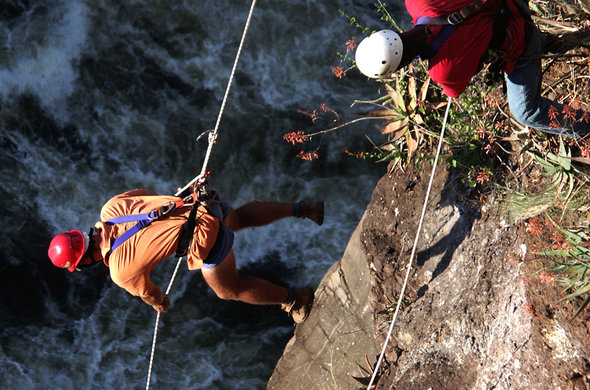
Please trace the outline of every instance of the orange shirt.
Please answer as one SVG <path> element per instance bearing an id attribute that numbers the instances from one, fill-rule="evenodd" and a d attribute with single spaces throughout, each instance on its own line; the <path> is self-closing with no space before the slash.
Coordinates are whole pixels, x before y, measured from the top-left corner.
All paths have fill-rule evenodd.
<path id="1" fill-rule="evenodd" d="M 155 296 L 159 288 L 150 281 L 150 274 L 160 261 L 175 254 L 177 246 L 180 229 L 187 219 L 190 212 L 190 207 L 184 207 L 174 210 L 165 217 L 153 222 L 139 231 L 110 253 L 111 246 L 116 238 L 135 225 L 136 222 L 112 225 L 105 224 L 108 219 L 120 216 L 146 213 L 162 206 L 167 202 L 178 200 L 178 197 L 157 195 L 153 190 L 137 189 L 116 196 L 107 202 L 101 210 L 101 220 L 105 222 L 97 222 L 95 228 L 101 234 L 102 240 L 101 250 L 105 264 L 109 267 L 112 280 L 133 295 L 141 297 Z M 197 213 L 197 223 L 187 260 L 188 268 L 192 270 L 201 268 L 204 260 L 215 243 L 219 227 L 219 220 L 207 213 L 203 206 L 199 206 Z"/>

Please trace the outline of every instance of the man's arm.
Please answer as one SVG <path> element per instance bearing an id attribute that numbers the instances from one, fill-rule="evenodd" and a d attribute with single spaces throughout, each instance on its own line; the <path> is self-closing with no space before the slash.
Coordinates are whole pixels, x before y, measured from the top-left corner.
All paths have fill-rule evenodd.
<path id="1" fill-rule="evenodd" d="M 153 307 L 156 311 L 160 312 L 164 312 L 168 308 L 170 304 L 170 299 L 162 293 L 161 289 L 156 285 L 152 283 L 147 275 L 147 286 L 146 291 L 139 296 L 145 303 Z"/>
<path id="2" fill-rule="evenodd" d="M 170 305 L 170 299 L 162 293 L 162 290 L 156 285 L 152 283 L 149 276 L 149 272 L 136 276 L 130 279 L 120 280 L 118 272 L 113 272 L 113 268 L 111 266 L 111 278 L 115 284 L 124 289 L 133 296 L 138 296 L 147 304 L 153 307 L 156 311 L 161 312 L 165 311 Z"/>
<path id="3" fill-rule="evenodd" d="M 170 304 L 170 300 L 167 296 L 163 295 L 161 290 L 159 287 L 155 286 L 157 289 L 157 294 L 150 296 L 141 296 L 142 300 L 147 304 L 153 307 L 155 311 L 162 312 L 166 311 Z"/>
<path id="4" fill-rule="evenodd" d="M 403 52 L 401 61 L 398 67 L 398 69 L 407 65 L 413 61 L 425 47 L 431 34 L 429 26 L 421 25 L 400 34 L 403 44 Z"/>

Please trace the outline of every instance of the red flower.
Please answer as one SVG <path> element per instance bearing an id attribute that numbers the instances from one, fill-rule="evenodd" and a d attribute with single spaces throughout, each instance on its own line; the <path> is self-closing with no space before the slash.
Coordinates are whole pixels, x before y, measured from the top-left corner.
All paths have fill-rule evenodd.
<path id="1" fill-rule="evenodd" d="M 570 105 L 566 104 L 563 108 L 563 115 L 564 119 L 570 118 L 573 120 L 571 121 L 576 121 L 576 110 Z"/>
<path id="2" fill-rule="evenodd" d="M 310 139 L 311 138 L 304 134 L 304 132 L 300 130 L 300 131 L 293 132 L 289 133 L 283 135 L 284 140 L 291 143 L 295 145 L 297 143 L 302 143 L 306 142 L 310 140 Z"/>
<path id="3" fill-rule="evenodd" d="M 501 101 L 501 97 L 499 93 L 499 91 L 493 91 L 484 95 L 484 100 L 488 105 L 492 107 L 496 107 L 500 106 Z"/>
<path id="4" fill-rule="evenodd" d="M 549 109 L 548 110 L 548 117 L 552 120 L 556 120 L 558 115 L 558 110 L 554 107 L 556 106 L 550 105 Z"/>
<path id="5" fill-rule="evenodd" d="M 333 121 L 335 121 L 339 119 L 339 116 L 337 112 L 333 109 L 327 106 L 326 103 L 321 103 L 320 105 L 320 109 L 324 112 L 333 114 L 335 118 Z"/>
<path id="6" fill-rule="evenodd" d="M 317 153 L 315 152 L 308 152 L 300 151 L 297 155 L 296 157 L 301 159 L 310 161 L 319 157 Z"/>
<path id="7" fill-rule="evenodd" d="M 315 123 L 319 116 L 319 113 L 317 109 L 312 112 L 311 113 L 303 109 L 299 108 L 298 110 L 297 108 L 297 112 L 311 119 L 312 122 Z"/>
<path id="8" fill-rule="evenodd" d="M 555 283 L 555 273 L 551 272 L 549 273 L 541 272 L 539 275 L 539 280 L 543 283 L 549 286 L 554 285 Z"/>
<path id="9" fill-rule="evenodd" d="M 572 249 L 571 245 L 563 238 L 557 233 L 555 233 L 552 238 L 556 242 L 552 245 L 552 249 L 557 250 L 564 250 L 568 252 Z"/>
<path id="10" fill-rule="evenodd" d="M 484 171 L 482 171 L 478 173 L 476 180 L 478 183 L 483 184 L 489 181 L 490 179 L 490 174 Z"/>
<path id="11" fill-rule="evenodd" d="M 526 231 L 532 234 L 532 235 L 539 236 L 542 234 L 543 230 L 543 224 L 537 221 L 538 220 L 530 219 L 526 224 Z"/>
<path id="12" fill-rule="evenodd" d="M 331 69 L 334 75 L 338 78 L 343 78 L 346 74 L 342 66 L 336 66 L 338 67 L 331 66 Z"/>
<path id="13" fill-rule="evenodd" d="M 356 47 L 356 37 L 351 37 L 347 42 L 346 40 L 347 53 L 350 52 L 354 51 L 354 50 Z"/>
<path id="14" fill-rule="evenodd" d="M 486 127 L 480 126 L 477 127 L 477 130 L 480 138 L 483 139 L 485 138 L 487 132 L 485 128 Z"/>

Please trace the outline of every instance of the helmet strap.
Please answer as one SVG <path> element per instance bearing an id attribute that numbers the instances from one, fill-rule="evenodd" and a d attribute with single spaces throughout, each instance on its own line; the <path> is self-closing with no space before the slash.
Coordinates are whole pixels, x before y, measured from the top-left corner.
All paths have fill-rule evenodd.
<path id="1" fill-rule="evenodd" d="M 79 269 L 85 268 L 102 262 L 102 259 L 98 260 L 98 261 L 93 257 L 94 253 L 94 239 L 95 231 L 93 227 L 91 227 L 88 236 L 88 246 L 85 253 L 83 255 L 82 259 L 76 268 Z M 84 259 L 89 259 L 90 261 L 86 260 Z"/>

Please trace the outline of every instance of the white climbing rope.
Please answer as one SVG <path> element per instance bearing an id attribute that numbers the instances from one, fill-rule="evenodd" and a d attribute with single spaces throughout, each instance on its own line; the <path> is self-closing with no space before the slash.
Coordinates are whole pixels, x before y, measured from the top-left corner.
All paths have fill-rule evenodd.
<path id="1" fill-rule="evenodd" d="M 398 300 L 392 321 L 390 325 L 388 333 L 381 352 L 367 388 L 367 389 L 371 389 L 378 372 L 384 356 L 386 348 L 389 342 L 392 332 L 403 298 L 409 277 L 419 238 L 429 199 L 435 172 L 442 147 L 445 130 L 449 111 L 452 99 L 449 97 L 440 136 L 435 159 L 433 165 L 425 199 L 418 227 L 416 234 L 403 285 L 399 295 Z"/>
<path id="2" fill-rule="evenodd" d="M 202 169 L 200 174 L 194 178 L 184 187 L 177 192 L 178 195 L 199 179 L 205 174 L 208 164 L 212 147 L 216 143 L 220 121 L 224 110 L 235 73 L 239 59 L 245 40 L 246 35 L 251 21 L 254 9 L 256 4 L 256 0 L 253 0 L 251 6 L 238 50 L 235 59 L 225 93 L 216 122 L 214 129 L 209 132 L 208 142 L 209 142 Z"/>
<path id="3" fill-rule="evenodd" d="M 146 390 L 149 389 L 150 383 L 153 364 L 153 358 L 154 360 L 156 342 L 158 331 L 159 322 L 161 314 L 159 311 L 157 314 L 154 331 L 150 360 L 148 373 L 146 386 Z M 169 294 L 174 280 L 177 274 L 180 265 L 182 261 L 183 257 L 179 257 L 179 259 L 177 263 L 174 271 L 165 293 L 165 297 Z"/>
<path id="4" fill-rule="evenodd" d="M 253 13 L 257 0 L 253 0 L 250 9 L 239 46 L 228 82 L 217 119 L 214 129 L 209 132 L 208 142 L 208 146 L 201 173 L 182 188 L 177 191 L 175 195 L 178 196 L 185 190 L 198 180 L 205 176 L 212 148 L 216 142 L 220 123 L 231 87 L 237 66 L 245 40 L 246 35 L 249 28 Z M 160 316 L 162 314 L 158 311 L 155 324 L 148 372 L 146 386 L 146 390 L 149 390 L 154 359 Z M 180 257 L 178 261 L 166 291 L 165 295 L 169 294 L 183 257 Z"/>

